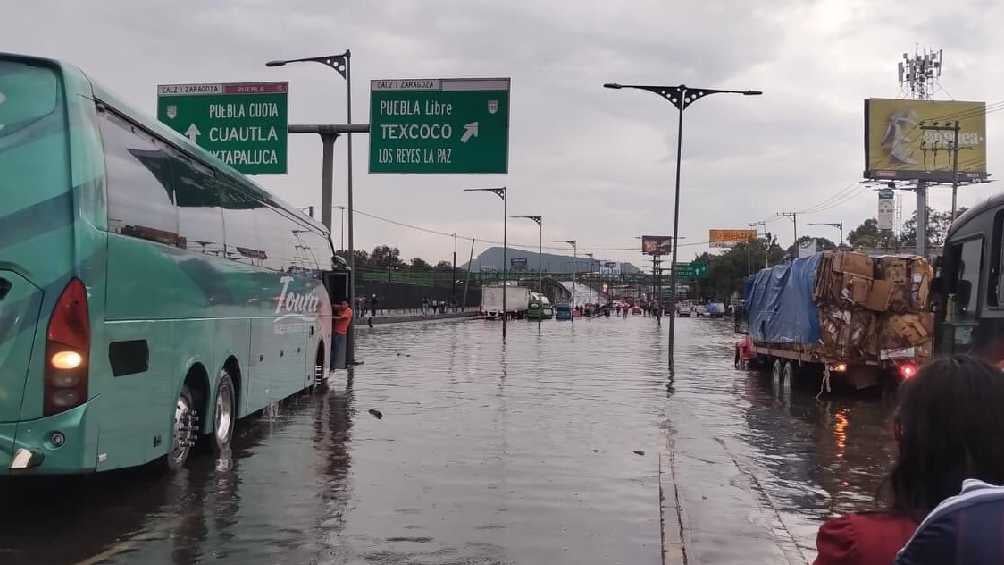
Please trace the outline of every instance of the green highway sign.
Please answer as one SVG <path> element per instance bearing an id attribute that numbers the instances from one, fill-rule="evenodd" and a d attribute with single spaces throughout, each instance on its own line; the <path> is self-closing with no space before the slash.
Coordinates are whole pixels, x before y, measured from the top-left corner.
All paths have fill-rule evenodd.
<path id="1" fill-rule="evenodd" d="M 674 266 L 673 270 L 676 271 L 678 278 L 692 278 L 694 275 L 694 271 L 691 263 L 687 262 L 676 262 Z"/>
<path id="2" fill-rule="evenodd" d="M 246 174 L 287 173 L 288 83 L 284 82 L 250 83 L 214 83 L 158 85 L 158 119 L 235 169 Z"/>
<path id="3" fill-rule="evenodd" d="M 423 174 L 507 174 L 508 160 L 509 99 L 510 78 L 490 78 L 486 79 L 435 79 L 375 80 L 371 82 L 370 141 L 369 173 Z"/>

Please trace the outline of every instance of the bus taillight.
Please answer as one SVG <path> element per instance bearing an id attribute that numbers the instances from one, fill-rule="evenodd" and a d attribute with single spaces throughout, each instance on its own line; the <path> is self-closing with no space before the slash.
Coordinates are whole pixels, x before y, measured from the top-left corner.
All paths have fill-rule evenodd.
<path id="1" fill-rule="evenodd" d="M 46 365 L 44 389 L 44 414 L 48 416 L 82 404 L 87 398 L 88 356 L 90 337 L 86 287 L 80 280 L 74 278 L 65 287 L 56 304 L 49 322 L 46 347 Z"/>

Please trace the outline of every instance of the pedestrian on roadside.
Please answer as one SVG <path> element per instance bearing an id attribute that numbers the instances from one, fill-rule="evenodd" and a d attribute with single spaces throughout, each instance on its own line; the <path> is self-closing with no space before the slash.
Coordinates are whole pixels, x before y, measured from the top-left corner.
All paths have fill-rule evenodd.
<path id="1" fill-rule="evenodd" d="M 423 297 L 420 302 L 421 308 L 421 313 L 423 317 L 427 315 L 427 311 L 429 304 L 429 302 L 427 298 Z"/>
<path id="2" fill-rule="evenodd" d="M 334 358 L 333 368 L 337 368 L 342 369 L 346 368 L 347 334 L 354 317 L 354 313 L 347 300 L 343 299 L 336 310 L 333 320 Z"/>
<path id="3" fill-rule="evenodd" d="M 371 317 L 375 317 L 377 315 L 378 303 L 377 294 L 373 293 L 370 299 Z"/>
<path id="4" fill-rule="evenodd" d="M 818 551 L 815 565 L 890 564 L 912 536 L 918 524 L 942 502 L 959 493 L 965 480 L 971 479 L 999 485 L 1004 483 L 1004 422 L 1000 410 L 1004 403 L 1004 375 L 995 367 L 982 360 L 968 356 L 955 356 L 936 360 L 928 364 L 912 379 L 901 384 L 900 397 L 893 425 L 898 449 L 898 456 L 878 495 L 879 510 L 846 515 L 828 520 L 819 529 L 816 543 Z M 986 525 L 987 543 L 1000 550 L 1000 522 L 995 526 Z M 898 561 L 903 565 L 928 561 Z"/>

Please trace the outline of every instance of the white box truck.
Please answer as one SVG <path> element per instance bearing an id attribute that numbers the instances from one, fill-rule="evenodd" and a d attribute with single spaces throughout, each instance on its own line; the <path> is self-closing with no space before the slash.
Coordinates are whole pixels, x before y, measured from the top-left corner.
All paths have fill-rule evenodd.
<path id="1" fill-rule="evenodd" d="M 506 301 L 505 308 L 511 317 L 524 317 L 529 307 L 530 292 L 528 288 L 515 286 L 484 286 L 482 289 L 481 312 L 483 316 L 491 318 L 499 317 L 503 311 L 503 290 L 506 294 Z"/>

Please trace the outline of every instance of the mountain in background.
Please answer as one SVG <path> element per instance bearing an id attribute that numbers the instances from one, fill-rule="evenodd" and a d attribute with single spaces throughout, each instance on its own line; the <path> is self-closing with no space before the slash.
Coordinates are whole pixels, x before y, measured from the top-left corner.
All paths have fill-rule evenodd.
<path id="1" fill-rule="evenodd" d="M 587 257 L 576 257 L 575 262 L 577 272 L 594 272 L 598 271 L 607 272 L 630 274 L 640 273 L 642 271 L 630 263 L 623 263 L 601 259 L 591 259 Z M 483 269 L 501 271 L 503 264 L 503 247 L 491 247 L 478 254 L 471 263 L 471 270 L 477 272 Z M 543 253 L 543 272 L 560 273 L 568 273 L 573 271 L 573 258 L 569 255 Z M 527 260 L 526 272 L 536 272 L 538 268 L 538 253 L 508 248 L 509 270 L 513 270 L 511 262 L 513 258 L 523 258 Z M 617 267 L 607 267 L 607 263 L 615 263 Z M 469 266 L 464 264 L 464 269 Z"/>

